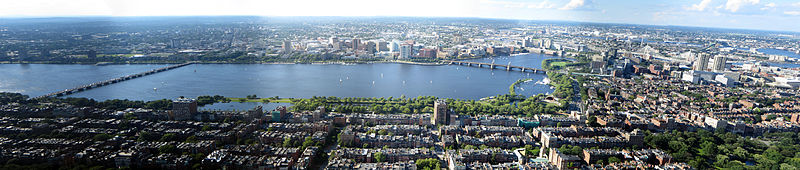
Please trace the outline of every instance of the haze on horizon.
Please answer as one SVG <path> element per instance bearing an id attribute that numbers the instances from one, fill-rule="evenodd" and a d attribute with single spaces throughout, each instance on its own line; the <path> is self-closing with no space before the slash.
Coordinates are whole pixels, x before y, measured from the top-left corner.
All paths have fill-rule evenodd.
<path id="1" fill-rule="evenodd" d="M 291 0 L 285 1 L 233 0 L 222 2 L 211 0 L 26 0 L 4 2 L 0 9 L 0 18 L 33 17 L 94 16 L 230 16 L 239 15 L 262 16 L 401 16 L 424 17 L 466 17 L 534 20 L 550 20 L 632 24 L 689 26 L 746 29 L 800 32 L 796 22 L 800 20 L 800 1 L 786 0 L 654 0 L 642 1 L 620 0 L 407 0 L 403 1 L 371 0 Z"/>

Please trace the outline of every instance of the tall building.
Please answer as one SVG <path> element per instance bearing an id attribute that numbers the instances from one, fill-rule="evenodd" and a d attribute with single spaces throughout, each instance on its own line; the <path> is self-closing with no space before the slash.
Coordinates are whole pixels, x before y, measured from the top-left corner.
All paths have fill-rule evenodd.
<path id="1" fill-rule="evenodd" d="M 285 53 L 291 53 L 292 51 L 292 42 L 290 41 L 284 41 L 282 45 L 282 47 Z"/>
<path id="2" fill-rule="evenodd" d="M 181 97 L 172 101 L 172 116 L 174 120 L 187 120 L 194 116 L 197 112 L 197 101 L 193 99 Z"/>
<path id="3" fill-rule="evenodd" d="M 400 46 L 399 42 L 395 40 L 396 41 L 392 41 L 389 45 L 389 51 L 392 52 L 399 52 L 400 48 Z"/>
<path id="4" fill-rule="evenodd" d="M 332 44 L 330 45 L 337 44 L 339 41 L 338 37 L 337 37 L 333 36 L 335 37 L 330 37 L 329 39 L 329 43 Z"/>
<path id="5" fill-rule="evenodd" d="M 400 54 L 398 58 L 399 59 L 408 59 L 412 57 L 412 45 L 408 44 L 403 44 L 402 46 L 401 44 L 399 50 Z"/>
<path id="6" fill-rule="evenodd" d="M 389 51 L 389 48 L 387 46 L 387 42 L 383 41 L 377 41 L 379 42 L 375 45 L 377 46 L 376 48 L 377 50 L 382 52 L 383 51 Z"/>
<path id="7" fill-rule="evenodd" d="M 529 37 L 525 38 L 524 38 L 522 42 L 522 46 L 525 47 L 534 47 L 533 40 L 533 38 Z"/>
<path id="8" fill-rule="evenodd" d="M 700 71 L 705 71 L 707 68 L 710 57 L 708 54 L 702 53 L 698 53 L 695 61 L 693 64 L 693 70 Z"/>
<path id="9" fill-rule="evenodd" d="M 357 38 L 353 38 L 355 39 L 352 39 L 351 43 L 352 45 L 352 49 L 354 50 L 358 50 L 361 42 L 361 40 Z"/>
<path id="10" fill-rule="evenodd" d="M 87 51 L 87 57 L 90 61 L 94 61 L 96 59 L 97 53 L 95 50 L 91 50 Z"/>
<path id="11" fill-rule="evenodd" d="M 721 55 L 716 55 L 714 59 L 714 63 L 713 68 L 712 66 L 713 71 L 720 72 L 722 72 L 727 70 L 726 65 L 727 59 L 725 56 Z"/>
<path id="12" fill-rule="evenodd" d="M 432 116 L 431 123 L 436 126 L 441 125 L 448 125 L 449 123 L 450 116 L 448 112 L 448 108 L 446 102 L 443 100 L 436 100 L 434 104 L 434 112 Z"/>
<path id="13" fill-rule="evenodd" d="M 374 54 L 376 52 L 376 48 L 377 46 L 375 42 L 371 41 L 370 41 L 366 43 L 365 49 L 368 53 L 369 54 Z"/>
<path id="14" fill-rule="evenodd" d="M 545 49 L 550 49 L 552 46 L 552 40 L 548 38 L 549 39 L 544 39 L 542 44 L 541 47 Z"/>
<path id="15" fill-rule="evenodd" d="M 422 49 L 421 49 L 419 53 L 419 57 L 424 58 L 435 58 L 436 56 L 436 50 L 434 49 L 424 48 Z"/>

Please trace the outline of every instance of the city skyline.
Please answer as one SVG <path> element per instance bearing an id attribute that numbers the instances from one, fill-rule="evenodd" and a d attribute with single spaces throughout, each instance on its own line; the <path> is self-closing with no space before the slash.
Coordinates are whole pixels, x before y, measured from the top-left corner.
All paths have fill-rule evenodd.
<path id="1" fill-rule="evenodd" d="M 207 0 L 193 1 L 161 1 L 149 0 L 139 1 L 121 0 L 117 1 L 97 0 L 53 1 L 32 0 L 8 2 L 0 8 L 0 18 L 81 16 L 109 16 L 118 17 L 141 16 L 294 16 L 391 16 L 414 17 L 467 17 L 524 20 L 544 20 L 633 24 L 685 26 L 800 32 L 800 28 L 795 27 L 792 23 L 800 18 L 800 2 L 784 0 L 726 0 L 632 1 L 614 0 L 605 1 L 589 0 L 469 0 L 465 1 L 449 0 L 424 1 L 414 0 L 397 3 L 390 1 L 369 1 L 361 0 L 329 1 L 309 0 L 264 2 L 249 0 L 241 0 L 221 3 Z"/>

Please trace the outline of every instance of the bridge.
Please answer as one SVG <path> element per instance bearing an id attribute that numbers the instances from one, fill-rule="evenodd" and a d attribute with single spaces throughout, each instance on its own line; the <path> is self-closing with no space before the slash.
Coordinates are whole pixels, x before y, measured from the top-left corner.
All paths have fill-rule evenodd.
<path id="1" fill-rule="evenodd" d="M 196 63 L 194 62 L 187 62 L 187 63 L 172 65 L 165 67 L 155 69 L 140 73 L 125 76 L 107 80 L 93 83 L 72 88 L 56 92 L 51 93 L 36 97 L 33 99 L 37 99 L 49 97 L 58 97 L 67 95 L 100 87 L 108 85 L 145 76 L 178 68 Z"/>
<path id="2" fill-rule="evenodd" d="M 507 71 L 518 70 L 522 72 L 530 71 L 530 72 L 542 74 L 546 74 L 546 71 L 542 69 L 533 68 L 518 66 L 512 66 L 510 61 L 507 65 L 497 64 L 495 64 L 493 60 L 492 63 L 488 63 L 474 62 L 464 61 L 448 60 L 450 61 L 445 61 L 445 63 L 462 65 L 479 67 L 480 68 L 484 68 L 495 69 L 501 67 L 505 69 Z"/>

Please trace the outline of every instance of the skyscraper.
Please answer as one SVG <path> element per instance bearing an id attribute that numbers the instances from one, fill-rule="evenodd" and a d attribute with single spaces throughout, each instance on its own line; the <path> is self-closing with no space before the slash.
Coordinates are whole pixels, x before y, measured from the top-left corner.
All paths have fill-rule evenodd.
<path id="1" fill-rule="evenodd" d="M 400 48 L 399 42 L 395 40 L 396 41 L 392 41 L 389 45 L 389 51 L 392 52 L 399 52 Z"/>
<path id="2" fill-rule="evenodd" d="M 354 40 L 353 38 L 351 42 L 352 46 L 353 51 L 354 50 L 358 50 L 361 42 L 360 39 L 356 38 L 354 38 Z"/>
<path id="3" fill-rule="evenodd" d="M 708 54 L 702 53 L 697 54 L 697 57 L 693 65 L 693 70 L 700 71 L 705 71 L 707 68 L 710 57 Z"/>
<path id="4" fill-rule="evenodd" d="M 282 45 L 283 49 L 285 53 L 291 53 L 292 51 L 292 42 L 290 41 L 284 41 Z"/>
<path id="5" fill-rule="evenodd" d="M 410 44 L 402 44 L 404 45 L 400 45 L 400 49 L 399 50 L 400 54 L 398 58 L 399 59 L 407 59 L 412 57 L 412 45 Z"/>
<path id="6" fill-rule="evenodd" d="M 387 46 L 387 42 L 383 41 L 377 41 L 379 42 L 375 45 L 378 47 L 376 47 L 378 51 L 387 51 L 390 49 Z"/>
<path id="7" fill-rule="evenodd" d="M 338 37 L 337 37 L 333 36 L 335 37 L 330 37 L 329 39 L 329 43 L 331 44 L 335 44 L 339 42 L 339 41 Z"/>
<path id="8" fill-rule="evenodd" d="M 727 59 L 725 56 L 721 55 L 716 55 L 714 59 L 713 71 L 720 72 L 726 71 L 727 70 L 726 65 Z"/>
<path id="9" fill-rule="evenodd" d="M 376 43 L 372 41 L 368 41 L 366 44 L 365 49 L 369 54 L 374 54 L 376 51 L 376 47 L 377 47 Z"/>
<path id="10" fill-rule="evenodd" d="M 181 97 L 172 101 L 172 116 L 174 120 L 187 120 L 189 119 L 197 113 L 197 101 L 193 99 Z"/>
<path id="11" fill-rule="evenodd" d="M 97 53 L 95 50 L 91 50 L 87 51 L 87 57 L 90 61 L 94 61 L 96 59 Z"/>
<path id="12" fill-rule="evenodd" d="M 434 112 L 432 116 L 431 123 L 436 126 L 441 125 L 448 125 L 450 117 L 448 112 L 448 108 L 446 102 L 443 100 L 436 100 L 434 104 Z"/>

